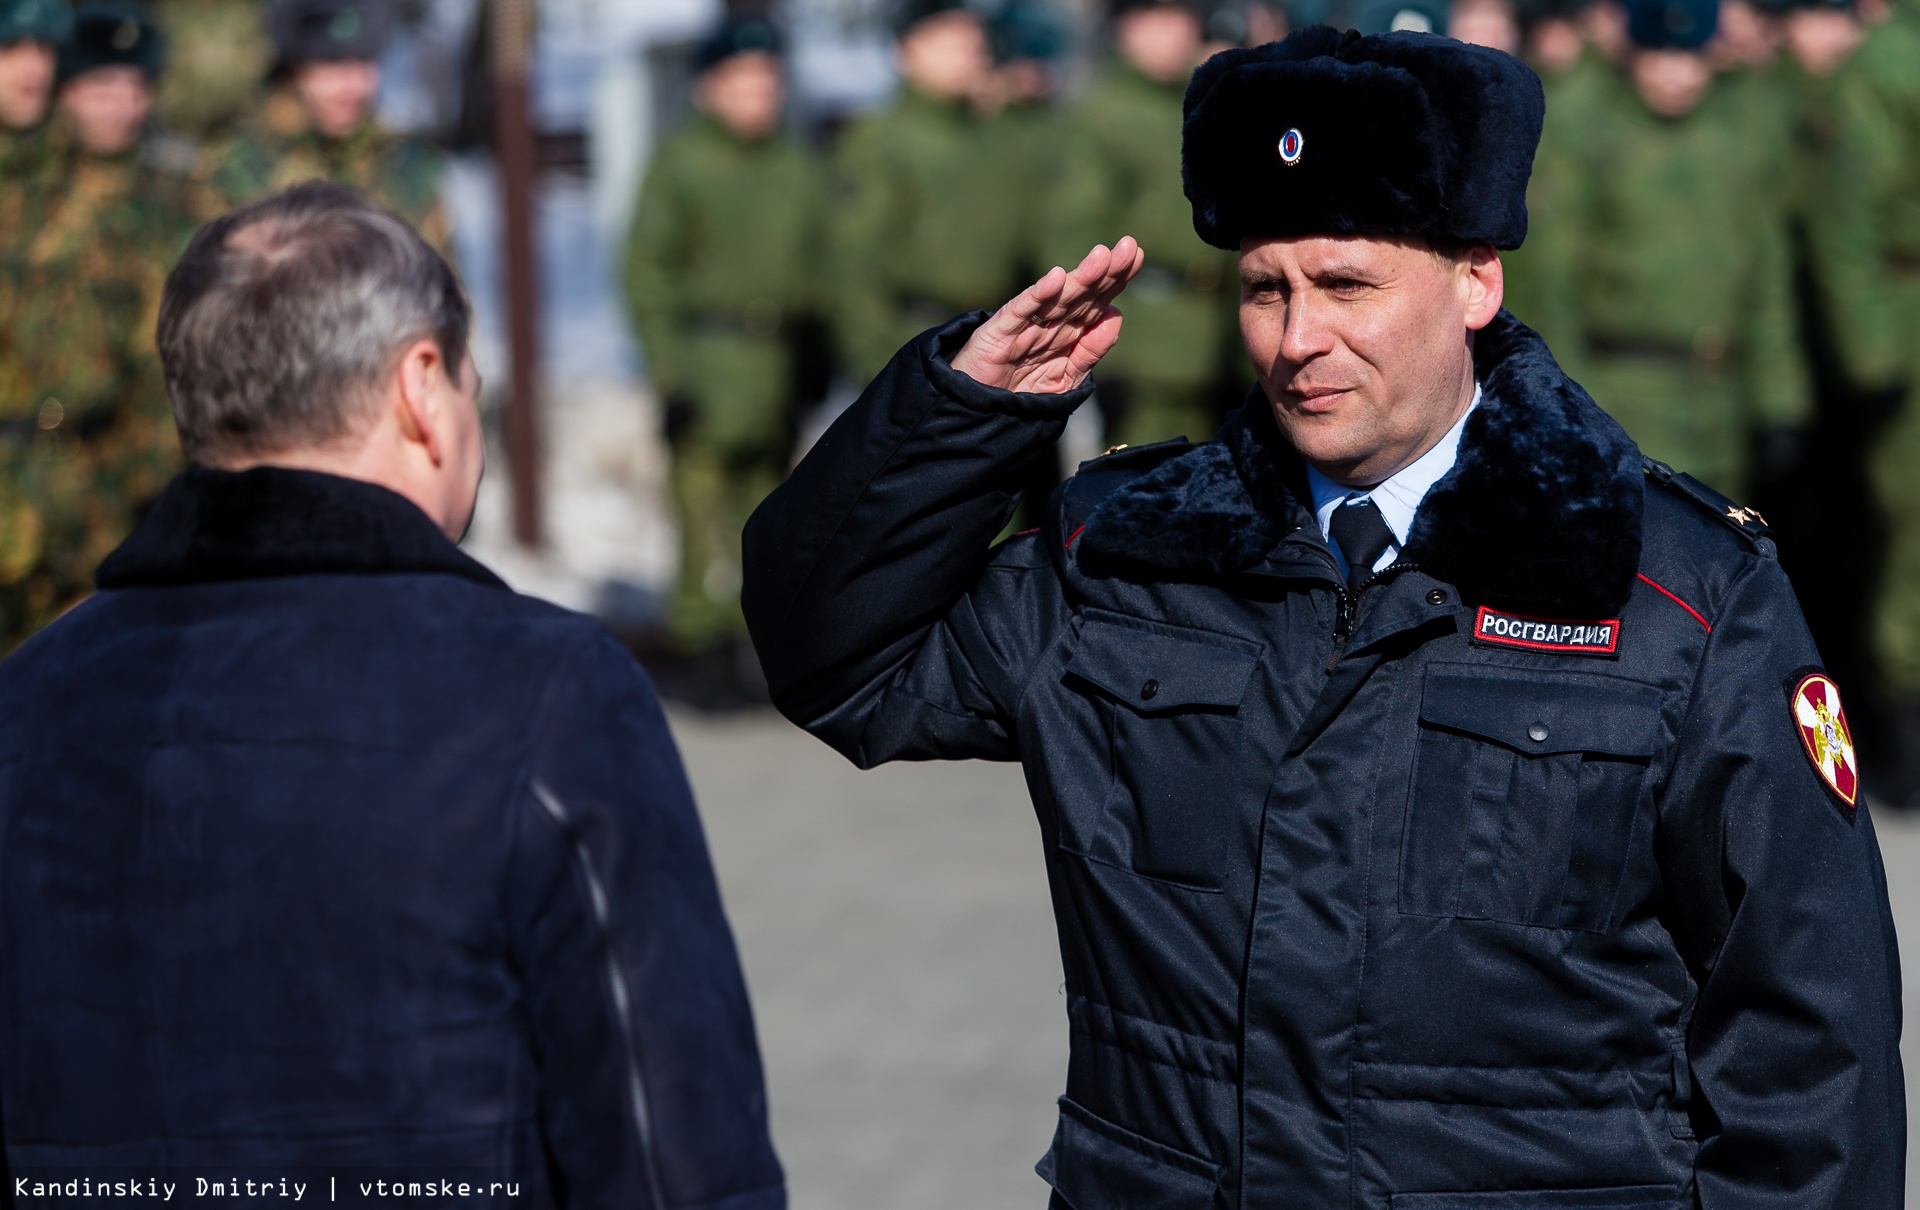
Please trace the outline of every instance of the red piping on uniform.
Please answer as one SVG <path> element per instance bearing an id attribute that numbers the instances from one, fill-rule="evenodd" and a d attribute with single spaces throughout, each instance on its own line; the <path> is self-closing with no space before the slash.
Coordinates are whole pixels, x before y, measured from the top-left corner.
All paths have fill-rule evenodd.
<path id="1" fill-rule="evenodd" d="M 1069 549 L 1076 538 L 1084 531 L 1087 525 L 1083 524 L 1068 537 L 1062 546 Z"/>
<path id="2" fill-rule="evenodd" d="M 1699 622 L 1710 634 L 1712 630 L 1711 624 L 1693 607 L 1669 590 L 1643 574 L 1639 574 L 1638 579 L 1645 583 L 1684 609 Z"/>
<path id="3" fill-rule="evenodd" d="M 1029 529 L 1017 532 L 1014 536 L 1016 538 L 1024 537 L 1039 532 L 1041 527 L 1034 527 Z"/>

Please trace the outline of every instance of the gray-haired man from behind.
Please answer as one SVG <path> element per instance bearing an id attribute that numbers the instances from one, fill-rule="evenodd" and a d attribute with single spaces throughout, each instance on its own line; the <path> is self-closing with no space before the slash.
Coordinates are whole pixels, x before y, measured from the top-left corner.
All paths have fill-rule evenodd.
<path id="1" fill-rule="evenodd" d="M 688 786 L 656 699 L 640 668 L 592 621 L 517 595 L 452 544 L 471 516 L 483 459 L 466 299 L 446 262 L 397 216 L 344 189 L 316 182 L 218 219 L 199 233 L 168 281 L 158 335 L 189 468 L 169 487 L 139 530 L 100 569 L 100 592 L 0 664 L 0 1079 L 9 1172 L 29 1200 L 75 1178 L 279 1182 L 352 1203 L 403 1185 L 520 1206 L 776 1209 L 785 1205 L 748 1003 Z"/>

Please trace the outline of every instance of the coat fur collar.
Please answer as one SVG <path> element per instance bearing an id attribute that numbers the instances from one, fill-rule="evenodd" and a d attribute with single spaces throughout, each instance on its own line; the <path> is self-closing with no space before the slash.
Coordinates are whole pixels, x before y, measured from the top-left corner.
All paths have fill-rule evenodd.
<path id="1" fill-rule="evenodd" d="M 1457 587 L 1466 600 L 1552 617 L 1607 617 L 1624 605 L 1638 570 L 1642 541 L 1643 459 L 1633 441 L 1558 366 L 1538 335 L 1504 311 L 1476 339 L 1476 370 L 1483 389 L 1481 404 L 1465 427 L 1457 463 L 1432 489 L 1419 511 L 1402 559 Z M 1078 541 L 1080 555 L 1179 577 L 1230 575 L 1255 569 L 1284 537 L 1312 522 L 1303 462 L 1277 431 L 1264 397 L 1257 393 L 1211 443 L 1195 446 L 1117 489 L 1093 510 Z"/>
<path id="2" fill-rule="evenodd" d="M 419 508 L 400 495 L 374 484 L 316 472 L 266 466 L 235 473 L 195 466 L 173 479 L 135 532 L 103 562 L 95 577 L 99 588 L 110 589 L 323 574 L 449 573 L 492 587 L 507 587 L 493 573 L 458 549 Z"/>

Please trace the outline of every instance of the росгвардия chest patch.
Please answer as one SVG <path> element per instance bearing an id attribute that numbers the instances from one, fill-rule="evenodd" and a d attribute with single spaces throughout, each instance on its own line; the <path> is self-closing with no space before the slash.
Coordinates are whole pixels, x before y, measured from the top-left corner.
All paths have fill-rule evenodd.
<path id="1" fill-rule="evenodd" d="M 1476 611 L 1472 638 L 1475 643 L 1559 654 L 1581 655 L 1611 658 L 1617 656 L 1621 624 L 1618 618 L 1579 621 L 1539 618 L 1504 612 L 1481 606 Z"/>

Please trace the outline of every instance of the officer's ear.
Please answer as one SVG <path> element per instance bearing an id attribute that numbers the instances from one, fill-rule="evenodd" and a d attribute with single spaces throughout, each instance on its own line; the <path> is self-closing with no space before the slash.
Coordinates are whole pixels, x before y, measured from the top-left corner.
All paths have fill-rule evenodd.
<path id="1" fill-rule="evenodd" d="M 1504 303 L 1504 269 L 1497 250 L 1490 245 L 1481 245 L 1464 250 L 1460 260 L 1462 273 L 1461 284 L 1464 294 L 1466 328 L 1472 332 L 1487 326 L 1496 317 Z"/>
<path id="2" fill-rule="evenodd" d="M 458 395 L 462 384 L 451 376 L 458 372 L 448 365 L 437 342 L 431 339 L 421 339 L 414 342 L 400 354 L 390 390 L 390 403 L 395 409 L 401 435 L 408 442 L 418 444 L 434 466 L 441 466 L 448 454 L 450 417 L 446 414 L 449 396 Z"/>

